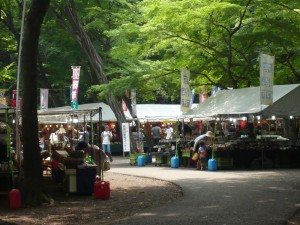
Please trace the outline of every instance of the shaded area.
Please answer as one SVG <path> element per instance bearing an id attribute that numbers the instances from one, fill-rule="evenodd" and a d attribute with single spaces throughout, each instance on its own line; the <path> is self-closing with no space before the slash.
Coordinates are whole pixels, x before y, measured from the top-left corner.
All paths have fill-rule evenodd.
<path id="1" fill-rule="evenodd" d="M 93 196 L 79 195 L 74 194 L 67 196 L 63 191 L 62 185 L 53 184 L 49 177 L 46 181 L 50 192 L 55 201 L 54 205 L 45 205 L 40 207 L 24 208 L 13 210 L 9 209 L 9 204 L 7 196 L 0 196 L 0 224 L 20 224 L 24 225 L 35 224 L 97 224 L 108 224 L 141 212 L 147 208 L 171 202 L 182 196 L 181 188 L 171 183 L 159 180 L 148 178 L 135 177 L 126 175 L 120 175 L 107 172 L 104 178 L 110 182 L 111 198 L 107 200 L 98 199 L 94 200 Z"/>

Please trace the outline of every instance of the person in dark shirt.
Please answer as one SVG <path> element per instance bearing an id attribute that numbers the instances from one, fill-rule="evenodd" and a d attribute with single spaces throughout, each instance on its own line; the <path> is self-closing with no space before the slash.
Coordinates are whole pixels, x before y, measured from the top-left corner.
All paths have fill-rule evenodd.
<path id="1" fill-rule="evenodd" d="M 88 144 L 86 142 L 82 141 L 80 141 L 77 145 L 77 146 L 76 150 L 71 152 L 69 155 L 70 157 L 75 158 L 84 158 L 88 148 Z"/>
<path id="2" fill-rule="evenodd" d="M 7 148 L 6 137 L 6 133 L 0 133 L 0 162 L 5 161 L 5 162 L 9 161 L 9 158 L 7 154 Z"/>
<path id="3" fill-rule="evenodd" d="M 162 131 L 158 124 L 155 124 L 154 128 L 153 126 L 151 130 L 152 141 L 153 139 L 153 143 L 154 147 L 156 145 L 158 145 L 159 141 L 161 138 Z"/>

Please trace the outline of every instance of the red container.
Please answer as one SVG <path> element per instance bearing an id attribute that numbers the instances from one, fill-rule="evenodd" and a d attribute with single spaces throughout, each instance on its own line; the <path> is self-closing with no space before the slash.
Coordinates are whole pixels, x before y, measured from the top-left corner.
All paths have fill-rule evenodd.
<path id="1" fill-rule="evenodd" d="M 94 199 L 109 199 L 110 197 L 110 183 L 107 181 L 96 181 L 94 185 Z"/>
<path id="2" fill-rule="evenodd" d="M 12 189 L 9 193 L 9 198 L 10 208 L 13 209 L 17 209 L 21 207 L 21 194 L 19 190 L 17 189 Z"/>

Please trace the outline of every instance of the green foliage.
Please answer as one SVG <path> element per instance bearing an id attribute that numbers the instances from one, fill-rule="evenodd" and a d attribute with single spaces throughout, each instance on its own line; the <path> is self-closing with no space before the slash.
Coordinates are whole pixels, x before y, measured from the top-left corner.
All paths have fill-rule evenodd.
<path id="1" fill-rule="evenodd" d="M 275 54 L 281 60 L 276 62 L 275 84 L 297 82 L 297 75 L 299 71 L 299 51 L 295 40 L 299 40 L 299 30 L 297 26 L 299 22 L 299 14 L 291 12 L 297 4 L 292 5 L 288 4 L 284 5 L 277 1 L 236 1 L 232 0 L 222 1 L 201 1 L 191 0 L 179 1 L 157 0 L 144 0 L 137 6 L 143 18 L 136 22 L 130 22 L 122 25 L 116 30 L 109 32 L 110 37 L 118 40 L 111 53 L 113 58 L 121 60 L 124 66 L 123 75 L 127 77 L 128 73 L 132 78 L 136 77 L 141 80 L 141 84 L 153 87 L 153 81 L 149 77 L 156 81 L 155 87 L 159 87 L 162 82 L 167 85 L 170 79 L 177 83 L 180 68 L 185 67 L 191 69 L 191 85 L 195 87 L 202 85 L 212 86 L 217 85 L 223 88 L 230 87 L 234 88 L 259 85 L 259 53 Z M 148 76 L 135 76 L 136 72 L 134 64 L 143 69 L 142 73 Z M 179 90 L 179 86 L 170 81 L 169 89 L 177 88 L 177 94 Z M 170 71 L 174 72 L 172 76 L 163 76 Z M 286 55 L 290 55 L 289 62 L 286 61 Z M 155 66 L 142 67 L 146 64 L 149 65 L 154 64 Z M 286 71 L 293 69 L 295 74 Z M 164 94 L 171 95 L 166 90 Z M 287 9 L 286 5 L 292 7 Z M 159 80 L 156 76 L 161 76 Z"/>
<path id="2" fill-rule="evenodd" d="M 3 67 L 4 68 L 0 70 L 0 78 L 1 88 L 5 88 L 10 89 L 16 81 L 16 77 L 14 76 L 16 72 L 16 67 L 14 63 L 11 63 L 10 65 Z"/>
<path id="3" fill-rule="evenodd" d="M 90 101 L 96 97 L 103 99 L 107 93 L 113 93 L 121 98 L 127 90 L 134 88 L 138 90 L 138 102 L 157 102 L 178 103 L 180 99 L 180 68 L 188 68 L 191 72 L 190 86 L 197 89 L 201 85 L 205 85 L 209 91 L 214 85 L 223 88 L 232 87 L 236 88 L 259 85 L 259 52 L 275 55 L 275 84 L 294 83 L 300 83 L 300 53 L 299 49 L 300 35 L 300 5 L 298 1 L 289 0 L 285 1 L 275 0 L 186 0 L 182 1 L 158 0 L 131 1 L 121 0 L 112 1 L 108 0 L 100 1 L 75 1 L 84 26 L 103 61 L 105 72 L 109 79 L 109 84 L 103 85 L 99 84 L 89 66 L 88 61 L 81 49 L 65 29 L 60 27 L 52 14 L 48 13 L 44 23 L 40 39 L 40 52 L 47 79 L 53 89 L 67 89 L 63 93 L 67 100 L 68 88 L 71 83 L 71 65 L 85 65 L 85 70 L 80 81 L 80 98 L 82 102 Z M 17 37 L 0 22 L 0 65 L 4 67 L 16 62 L 17 56 Z M 6 10 L 11 9 L 14 16 L 15 28 L 20 26 L 19 12 L 17 6 L 12 4 L 2 8 Z M 68 1 L 56 1 L 60 4 L 67 4 Z M 11 77 L 15 75 L 11 67 Z"/>

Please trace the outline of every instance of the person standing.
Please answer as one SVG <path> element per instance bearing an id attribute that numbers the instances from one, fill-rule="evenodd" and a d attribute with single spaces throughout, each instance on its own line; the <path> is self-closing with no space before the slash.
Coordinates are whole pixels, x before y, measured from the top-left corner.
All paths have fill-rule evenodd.
<path id="1" fill-rule="evenodd" d="M 90 134 L 90 127 L 91 126 L 87 125 L 85 126 L 84 126 L 82 130 L 79 131 L 74 128 L 73 127 L 74 132 L 78 134 L 79 135 L 78 139 L 72 139 L 78 142 L 84 141 L 85 143 L 89 144 Z"/>
<path id="2" fill-rule="evenodd" d="M 166 134 L 166 140 L 170 140 L 173 139 L 173 129 L 171 125 L 169 124 L 167 124 L 167 128 L 165 132 Z"/>
<path id="3" fill-rule="evenodd" d="M 45 146 L 45 134 L 43 131 L 39 133 L 39 146 L 42 152 L 44 150 Z"/>
<path id="4" fill-rule="evenodd" d="M 199 146 L 199 143 L 202 141 L 206 142 L 205 143 L 206 146 L 208 141 L 212 142 L 211 141 L 214 136 L 214 135 L 211 131 L 207 131 L 206 133 L 199 136 L 194 140 L 193 151 L 196 152 L 198 151 L 197 146 Z"/>
<path id="5" fill-rule="evenodd" d="M 154 127 L 152 127 L 151 131 L 152 141 L 153 139 L 153 144 L 154 146 L 158 145 L 159 141 L 161 138 L 161 133 L 162 133 L 161 129 L 158 124 L 157 122 Z"/>
<path id="6" fill-rule="evenodd" d="M 197 170 L 202 170 L 206 169 L 207 165 L 206 152 L 206 147 L 205 149 L 204 141 L 200 141 L 200 146 L 198 152 L 199 156 L 197 164 Z"/>
<path id="7" fill-rule="evenodd" d="M 108 126 L 106 125 L 104 126 L 105 130 L 101 133 L 102 143 L 102 148 L 108 157 L 109 157 L 111 163 L 113 161 L 111 153 L 110 146 L 112 138 L 112 132 L 110 131 Z"/>

